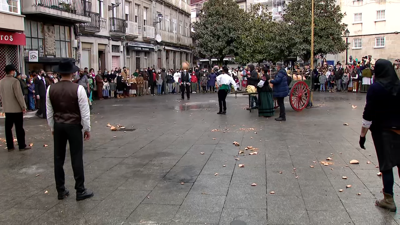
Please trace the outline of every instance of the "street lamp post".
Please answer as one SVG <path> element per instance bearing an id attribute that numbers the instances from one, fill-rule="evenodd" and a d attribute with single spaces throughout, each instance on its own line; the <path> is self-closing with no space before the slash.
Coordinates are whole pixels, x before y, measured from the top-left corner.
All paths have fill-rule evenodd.
<path id="1" fill-rule="evenodd" d="M 348 63 L 348 38 L 350 34 L 350 32 L 347 28 L 345 31 L 346 43 L 346 66 Z"/>

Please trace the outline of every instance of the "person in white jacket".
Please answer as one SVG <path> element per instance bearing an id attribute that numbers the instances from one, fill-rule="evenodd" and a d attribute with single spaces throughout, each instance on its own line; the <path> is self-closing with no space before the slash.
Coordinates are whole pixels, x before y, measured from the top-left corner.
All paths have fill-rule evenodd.
<path id="1" fill-rule="evenodd" d="M 179 70 L 176 70 L 176 71 L 173 76 L 174 78 L 174 83 L 175 81 L 174 85 L 175 93 L 180 92 L 179 84 L 179 80 L 181 76 L 181 74 Z"/>

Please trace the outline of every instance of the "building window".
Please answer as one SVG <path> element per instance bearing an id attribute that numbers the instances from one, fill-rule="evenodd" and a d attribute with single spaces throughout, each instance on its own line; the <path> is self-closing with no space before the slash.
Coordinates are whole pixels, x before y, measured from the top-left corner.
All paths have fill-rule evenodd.
<path id="1" fill-rule="evenodd" d="M 362 48 L 362 39 L 361 38 L 357 38 L 353 40 L 353 47 L 354 49 L 358 49 Z"/>
<path id="2" fill-rule="evenodd" d="M 71 54 L 70 53 L 71 46 L 70 41 L 70 28 L 67 26 L 63 26 L 55 25 L 55 33 L 56 53 L 56 57 L 70 57 Z"/>
<path id="3" fill-rule="evenodd" d="M 103 0 L 99 0 L 98 3 L 99 3 L 99 7 L 98 7 L 99 9 L 99 13 L 102 19 L 103 17 L 104 19 L 104 5 Z"/>
<path id="4" fill-rule="evenodd" d="M 381 36 L 383 37 L 376 37 L 375 40 L 375 47 L 377 48 L 381 48 L 385 47 L 385 37 Z"/>
<path id="5" fill-rule="evenodd" d="M 165 30 L 168 32 L 170 32 L 170 19 L 168 15 L 167 15 L 164 17 L 165 21 Z"/>
<path id="6" fill-rule="evenodd" d="M 135 8 L 134 11 L 135 9 L 134 16 L 135 14 L 134 18 L 134 22 L 137 23 L 138 23 L 139 8 L 139 5 L 135 4 Z"/>
<path id="7" fill-rule="evenodd" d="M 119 53 L 120 49 L 120 46 L 118 45 L 112 45 L 112 52 L 115 53 Z"/>
<path id="8" fill-rule="evenodd" d="M 147 24 L 147 10 L 149 9 L 145 8 L 143 10 L 143 25 L 146 26 Z"/>
<path id="9" fill-rule="evenodd" d="M 376 19 L 377 20 L 385 20 L 385 10 L 377 10 Z"/>
<path id="10" fill-rule="evenodd" d="M 185 33 L 185 36 L 189 36 L 189 23 L 187 22 L 185 22 L 185 31 L 184 29 Z"/>
<path id="11" fill-rule="evenodd" d="M 183 32 L 183 22 L 181 21 L 179 21 L 179 34 L 181 34 L 182 36 Z"/>
<path id="12" fill-rule="evenodd" d="M 173 33 L 177 33 L 177 23 L 176 19 L 172 19 L 172 26 L 173 30 L 172 28 L 173 32 Z"/>
<path id="13" fill-rule="evenodd" d="M 13 13 L 18 13 L 19 15 L 19 0 L 1 0 L 0 3 L 0 11 L 8 12 Z"/>
<path id="14" fill-rule="evenodd" d="M 157 12 L 156 16 L 157 14 L 157 23 L 158 21 L 157 25 L 157 29 L 160 30 L 162 29 L 162 20 L 159 20 L 158 15 L 162 13 L 158 12 Z"/>
<path id="15" fill-rule="evenodd" d="M 38 50 L 40 54 L 40 56 L 43 56 L 44 49 L 43 48 L 43 23 L 33 21 L 25 20 L 25 26 L 26 44 L 26 50 Z"/>
<path id="16" fill-rule="evenodd" d="M 125 2 L 125 19 L 126 21 L 130 21 L 130 15 L 129 17 L 130 11 L 130 3 L 129 2 Z"/>
<path id="17" fill-rule="evenodd" d="M 354 23 L 361 23 L 362 21 L 362 13 L 355 13 L 354 16 Z"/>

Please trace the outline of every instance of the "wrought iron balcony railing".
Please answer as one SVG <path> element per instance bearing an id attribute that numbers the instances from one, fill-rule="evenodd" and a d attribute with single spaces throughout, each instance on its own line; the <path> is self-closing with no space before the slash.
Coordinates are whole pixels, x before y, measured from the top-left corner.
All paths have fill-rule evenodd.
<path id="1" fill-rule="evenodd" d="M 110 19 L 110 32 L 119 33 L 126 33 L 126 31 L 127 25 L 125 20 L 123 19 L 112 17 Z"/>
<path id="2" fill-rule="evenodd" d="M 80 31 L 80 32 L 95 33 L 100 32 L 101 26 L 100 18 L 100 14 L 99 13 L 89 12 L 87 10 L 86 14 L 91 18 L 91 22 L 89 23 L 82 23 L 79 25 Z"/>

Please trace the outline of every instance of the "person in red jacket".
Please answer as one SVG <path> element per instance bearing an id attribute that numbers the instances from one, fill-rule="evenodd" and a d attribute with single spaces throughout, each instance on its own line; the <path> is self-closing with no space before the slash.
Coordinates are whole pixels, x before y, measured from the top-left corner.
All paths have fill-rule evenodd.
<path id="1" fill-rule="evenodd" d="M 191 77 L 191 89 L 192 87 L 191 91 L 192 93 L 196 93 L 197 88 L 198 80 L 194 73 L 194 71 Z"/>

